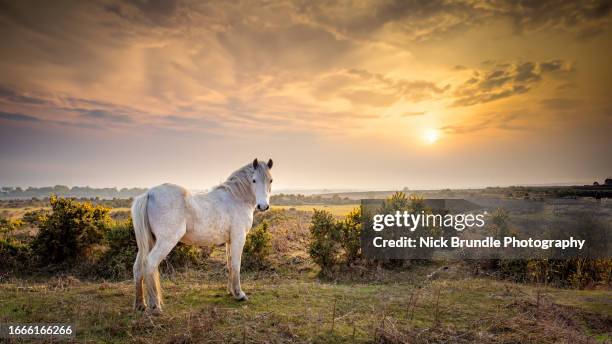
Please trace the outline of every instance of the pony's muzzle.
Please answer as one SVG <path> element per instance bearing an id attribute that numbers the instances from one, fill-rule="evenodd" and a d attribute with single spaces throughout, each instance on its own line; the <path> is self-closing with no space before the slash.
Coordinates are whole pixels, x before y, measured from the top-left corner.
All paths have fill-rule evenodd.
<path id="1" fill-rule="evenodd" d="M 257 204 L 257 209 L 261 211 L 265 211 L 269 209 L 269 205 L 267 204 L 263 205 L 259 204 Z"/>

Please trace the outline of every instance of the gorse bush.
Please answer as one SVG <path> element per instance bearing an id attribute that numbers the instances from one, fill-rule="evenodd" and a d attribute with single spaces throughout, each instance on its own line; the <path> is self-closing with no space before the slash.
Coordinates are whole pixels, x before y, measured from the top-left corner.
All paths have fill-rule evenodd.
<path id="1" fill-rule="evenodd" d="M 362 257 L 361 256 L 361 243 L 362 217 L 361 208 L 359 207 L 352 210 L 342 221 L 338 222 L 342 232 L 342 238 L 341 245 L 343 249 L 347 263 L 351 263 Z"/>
<path id="2" fill-rule="evenodd" d="M 124 279 L 132 277 L 132 269 L 138 249 L 136 243 L 134 231 L 131 219 L 121 222 L 116 222 L 105 232 L 104 243 L 108 248 L 101 256 L 96 263 L 96 267 L 95 272 L 97 276 L 112 279 Z"/>
<path id="3" fill-rule="evenodd" d="M 392 214 L 398 211 L 404 211 L 411 210 L 413 202 L 404 192 L 396 192 L 384 201 L 379 213 L 386 214 Z M 418 202 L 420 200 L 414 197 L 414 200 Z M 418 205 L 413 208 L 420 208 L 420 205 Z"/>
<path id="4" fill-rule="evenodd" d="M 21 272 L 24 267 L 27 267 L 28 260 L 30 259 L 30 253 L 29 246 L 18 241 L 0 239 L 0 272 L 6 273 L 7 272 Z"/>
<path id="5" fill-rule="evenodd" d="M 184 270 L 188 268 L 196 268 L 201 267 L 206 263 L 206 259 L 211 255 L 211 248 L 203 248 L 187 245 L 182 243 L 178 243 L 164 260 L 166 264 L 162 263 L 160 267 L 162 271 L 175 270 Z"/>
<path id="6" fill-rule="evenodd" d="M 18 229 L 22 228 L 24 224 L 23 220 L 19 219 L 15 220 L 8 219 L 0 216 L 0 234 L 7 234 L 17 229 Z"/>
<path id="7" fill-rule="evenodd" d="M 35 209 L 37 210 L 32 210 L 25 213 L 22 217 L 22 221 L 27 224 L 38 227 L 41 224 L 45 217 L 48 213 L 46 210 L 42 209 Z"/>
<path id="8" fill-rule="evenodd" d="M 51 196 L 50 201 L 52 212 L 40 218 L 39 232 L 32 244 L 33 253 L 37 255 L 42 263 L 60 263 L 74 261 L 85 257 L 92 245 L 100 243 L 110 223 L 109 208 L 98 206 L 94 206 L 90 203 L 80 203 L 73 200 Z"/>
<path id="9" fill-rule="evenodd" d="M 242 263 L 246 269 L 263 269 L 269 266 L 268 258 L 271 252 L 272 246 L 272 236 L 268 230 L 268 222 L 264 220 L 261 224 L 251 229 L 247 236 L 243 251 L 242 259 Z"/>
<path id="10" fill-rule="evenodd" d="M 314 209 L 314 213 L 311 221 L 310 230 L 311 240 L 309 246 L 309 253 L 314 262 L 320 266 L 322 275 L 327 275 L 331 272 L 333 268 L 338 262 L 341 249 L 340 242 L 342 238 L 342 231 L 339 224 L 335 220 L 332 214 L 327 211 Z"/>
<path id="11" fill-rule="evenodd" d="M 336 220 L 330 212 L 323 210 L 314 210 L 314 214 L 311 221 L 310 230 L 311 239 L 309 246 L 309 253 L 314 262 L 320 266 L 322 275 L 328 275 L 341 263 L 350 264 L 361 258 L 361 246 L 360 242 L 362 219 L 361 208 L 357 208 L 352 211 L 342 220 Z"/>
<path id="12" fill-rule="evenodd" d="M 525 273 L 528 281 L 543 284 L 550 284 L 563 287 L 569 287 L 581 289 L 590 286 L 599 284 L 609 286 L 612 281 L 612 259 L 597 259 L 573 258 L 560 260 L 537 259 L 529 260 L 526 265 L 526 269 Z"/>

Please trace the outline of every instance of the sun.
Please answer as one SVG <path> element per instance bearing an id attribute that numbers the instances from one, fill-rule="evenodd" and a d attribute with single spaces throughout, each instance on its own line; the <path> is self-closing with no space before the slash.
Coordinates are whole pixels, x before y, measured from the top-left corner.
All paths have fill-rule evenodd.
<path id="1" fill-rule="evenodd" d="M 426 143 L 431 144 L 432 144 L 438 141 L 440 137 L 438 130 L 432 129 L 427 129 L 423 134 L 423 138 Z"/>

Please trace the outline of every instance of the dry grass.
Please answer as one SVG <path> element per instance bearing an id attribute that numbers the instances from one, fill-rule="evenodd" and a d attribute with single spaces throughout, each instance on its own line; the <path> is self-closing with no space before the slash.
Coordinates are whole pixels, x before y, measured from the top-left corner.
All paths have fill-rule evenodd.
<path id="1" fill-rule="evenodd" d="M 246 304 L 233 301 L 225 292 L 225 276 L 223 271 L 191 272 L 167 276 L 163 280 L 166 307 L 163 315 L 156 317 L 132 312 L 132 286 L 130 281 L 111 283 L 95 283 L 64 276 L 45 281 L 12 279 L 0 284 L 0 322 L 75 322 L 78 342 L 96 342 L 189 343 L 193 342 L 230 343 L 348 342 L 415 343 L 461 342 L 506 343 L 534 342 L 541 343 L 580 343 L 609 341 L 612 335 L 612 308 L 599 313 L 592 311 L 590 302 L 598 306 L 598 297 L 611 297 L 609 291 L 585 291 L 564 293 L 561 301 L 552 289 L 541 290 L 535 287 L 481 279 L 437 280 L 418 285 L 408 282 L 384 283 L 323 283 L 315 278 L 300 274 L 290 277 L 274 273 L 247 273 L 242 286 L 251 298 Z M 582 305 L 577 307 L 561 304 L 569 299 Z"/>

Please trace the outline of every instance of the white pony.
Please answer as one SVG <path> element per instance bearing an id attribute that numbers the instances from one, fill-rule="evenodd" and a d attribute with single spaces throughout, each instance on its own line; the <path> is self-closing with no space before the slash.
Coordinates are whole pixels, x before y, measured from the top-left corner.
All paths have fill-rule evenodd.
<path id="1" fill-rule="evenodd" d="M 131 209 L 138 250 L 133 269 L 136 288 L 136 297 L 134 306 L 136 310 L 145 310 L 143 280 L 146 286 L 148 307 L 152 313 L 160 313 L 162 301 L 158 268 L 161 261 L 166 257 L 179 241 L 190 245 L 207 246 L 226 244 L 228 279 L 228 291 L 236 300 L 248 300 L 247 295 L 242 290 L 240 284 L 240 275 L 241 257 L 246 236 L 252 225 L 254 209 L 264 211 L 268 209 L 272 178 L 270 173 L 273 163 L 271 159 L 266 164 L 259 163 L 256 158 L 252 163 L 245 166 L 232 173 L 228 179 L 208 193 L 192 194 L 182 187 L 171 184 L 164 184 L 151 188 L 145 193 L 135 198 Z"/>

